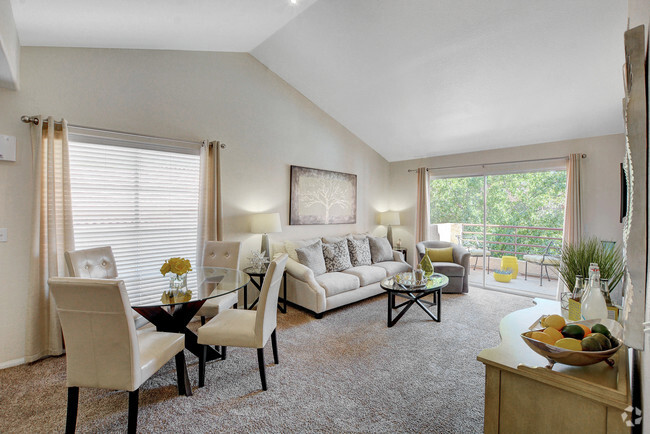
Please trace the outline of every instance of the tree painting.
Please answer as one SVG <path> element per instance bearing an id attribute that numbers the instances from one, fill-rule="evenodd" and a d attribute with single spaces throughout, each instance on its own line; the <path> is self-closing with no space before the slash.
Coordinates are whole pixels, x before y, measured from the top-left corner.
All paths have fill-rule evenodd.
<path id="1" fill-rule="evenodd" d="M 291 207 L 290 224 L 294 225 L 307 224 L 333 224 L 356 223 L 356 175 L 295 166 L 291 166 Z"/>

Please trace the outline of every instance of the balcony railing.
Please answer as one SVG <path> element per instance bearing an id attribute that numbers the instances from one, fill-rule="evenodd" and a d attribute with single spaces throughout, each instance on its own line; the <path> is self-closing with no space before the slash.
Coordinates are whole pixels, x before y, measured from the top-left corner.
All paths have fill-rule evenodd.
<path id="1" fill-rule="evenodd" d="M 547 247 L 549 242 L 553 242 L 548 254 L 559 255 L 561 249 L 563 228 L 503 225 L 486 225 L 486 239 L 483 243 L 483 233 L 481 224 L 460 223 L 460 235 L 463 245 L 467 246 L 476 241 L 492 253 L 493 258 L 508 255 L 520 258 L 526 254 L 541 254 Z"/>

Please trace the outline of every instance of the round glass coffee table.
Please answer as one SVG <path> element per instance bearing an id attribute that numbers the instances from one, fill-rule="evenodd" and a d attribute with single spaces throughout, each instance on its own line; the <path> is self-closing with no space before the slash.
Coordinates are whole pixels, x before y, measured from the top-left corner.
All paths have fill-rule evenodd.
<path id="1" fill-rule="evenodd" d="M 426 284 L 415 285 L 405 280 L 398 283 L 396 276 L 389 277 L 382 280 L 380 284 L 382 289 L 388 292 L 388 314 L 387 323 L 388 327 L 392 327 L 410 308 L 414 304 L 418 305 L 435 321 L 440 322 L 441 318 L 441 289 L 448 285 L 449 281 L 448 277 L 439 273 L 434 273 L 427 279 Z M 406 301 L 397 305 L 395 303 L 396 296 L 408 299 Z M 431 294 L 433 295 L 433 302 L 421 299 Z M 432 306 L 436 306 L 437 310 L 436 315 L 428 309 Z M 394 319 L 393 317 L 393 310 L 402 308 Z"/>

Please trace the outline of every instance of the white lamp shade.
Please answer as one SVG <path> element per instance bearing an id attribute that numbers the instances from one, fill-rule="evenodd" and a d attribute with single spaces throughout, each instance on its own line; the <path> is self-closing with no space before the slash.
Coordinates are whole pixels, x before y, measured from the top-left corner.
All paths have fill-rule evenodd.
<path id="1" fill-rule="evenodd" d="M 280 217 L 279 213 L 266 213 L 262 214 L 256 214 L 252 216 L 251 231 L 253 233 L 257 233 L 261 234 L 268 233 L 281 232 L 282 230 Z"/>
<path id="2" fill-rule="evenodd" d="M 380 214 L 380 224 L 383 225 L 400 225 L 400 217 L 398 212 L 392 211 L 387 211 Z"/>

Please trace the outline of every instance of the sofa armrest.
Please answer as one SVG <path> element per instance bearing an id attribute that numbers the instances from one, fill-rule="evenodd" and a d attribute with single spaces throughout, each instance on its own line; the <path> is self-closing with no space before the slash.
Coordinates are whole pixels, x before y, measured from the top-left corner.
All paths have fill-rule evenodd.
<path id="1" fill-rule="evenodd" d="M 463 247 L 457 245 L 453 245 L 453 251 L 452 249 L 454 262 L 463 266 L 466 270 L 467 275 L 469 271 L 470 252 Z"/>
<path id="2" fill-rule="evenodd" d="M 306 283 L 313 283 L 317 284 L 315 278 L 313 271 L 308 267 L 296 261 L 291 258 L 287 258 L 287 262 L 285 267 L 287 272 L 293 277 Z"/>
<path id="3" fill-rule="evenodd" d="M 394 250 L 392 251 L 393 255 L 393 261 L 406 263 L 403 253 L 400 251 L 396 251 Z"/>

